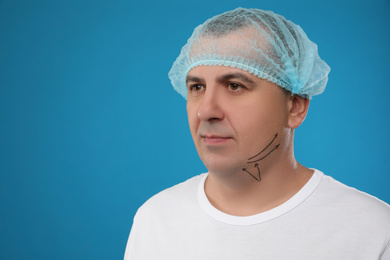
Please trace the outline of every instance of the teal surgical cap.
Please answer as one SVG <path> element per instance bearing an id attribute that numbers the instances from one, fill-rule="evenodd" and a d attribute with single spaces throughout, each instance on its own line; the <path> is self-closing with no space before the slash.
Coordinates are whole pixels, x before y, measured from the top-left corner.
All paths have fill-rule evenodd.
<path id="1" fill-rule="evenodd" d="M 174 63 L 169 73 L 169 77 L 175 90 L 186 99 L 187 95 L 186 78 L 189 71 L 193 68 L 199 66 L 228 66 L 246 71 L 260 78 L 265 79 L 276 84 L 292 93 L 309 99 L 315 95 L 321 94 L 325 89 L 330 68 L 318 55 L 317 45 L 308 39 L 301 27 L 287 20 L 282 16 L 269 11 L 253 9 L 238 8 L 209 19 L 203 24 L 196 27 L 192 35 L 182 49 L 180 54 Z"/>

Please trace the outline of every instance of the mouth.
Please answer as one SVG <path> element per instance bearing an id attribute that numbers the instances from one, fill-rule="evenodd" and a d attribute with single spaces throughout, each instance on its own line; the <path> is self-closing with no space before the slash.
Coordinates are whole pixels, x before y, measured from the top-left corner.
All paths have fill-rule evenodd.
<path id="1" fill-rule="evenodd" d="M 201 135 L 202 139 L 203 140 L 205 144 L 219 144 L 224 143 L 230 140 L 232 138 L 230 137 L 221 136 L 215 135 Z"/>

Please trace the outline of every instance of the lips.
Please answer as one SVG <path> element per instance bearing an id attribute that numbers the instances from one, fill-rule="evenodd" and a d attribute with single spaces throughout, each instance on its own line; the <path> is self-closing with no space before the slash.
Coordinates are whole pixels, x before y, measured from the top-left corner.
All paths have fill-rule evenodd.
<path id="1" fill-rule="evenodd" d="M 201 136 L 205 143 L 208 144 L 217 144 L 224 143 L 231 139 L 231 137 L 228 137 L 216 135 L 208 135 L 206 134 Z"/>

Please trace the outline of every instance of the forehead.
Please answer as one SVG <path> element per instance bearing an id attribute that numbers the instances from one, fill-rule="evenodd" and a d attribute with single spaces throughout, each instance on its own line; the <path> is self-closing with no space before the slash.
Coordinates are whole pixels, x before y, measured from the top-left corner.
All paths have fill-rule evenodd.
<path id="1" fill-rule="evenodd" d="M 193 68 L 188 72 L 187 77 L 187 81 L 195 77 L 198 78 L 206 79 L 210 79 L 210 80 L 218 78 L 225 75 L 231 75 L 245 79 L 249 81 L 263 80 L 243 70 L 226 66 L 220 66 L 216 65 L 210 66 L 206 65 L 202 65 Z"/>
<path id="2" fill-rule="evenodd" d="M 255 87 L 260 85 L 265 86 L 272 86 L 277 88 L 281 88 L 276 84 L 264 79 L 258 77 L 246 71 L 239 69 L 226 66 L 216 66 L 218 65 L 210 66 L 202 65 L 191 69 L 187 75 L 186 80 L 187 84 L 190 84 L 191 82 L 204 83 L 219 82 L 223 82 L 233 80 L 243 84 L 249 87 Z"/>

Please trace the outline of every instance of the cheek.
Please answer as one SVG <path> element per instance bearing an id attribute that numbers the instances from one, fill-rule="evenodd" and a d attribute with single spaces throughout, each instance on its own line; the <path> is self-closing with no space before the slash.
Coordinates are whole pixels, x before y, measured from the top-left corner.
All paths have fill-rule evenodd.
<path id="1" fill-rule="evenodd" d="M 235 118 L 234 127 L 237 134 L 242 141 L 245 141 L 245 145 L 259 145 L 254 143 L 258 142 L 257 141 L 261 142 L 268 139 L 273 137 L 279 131 L 284 128 L 285 122 L 286 120 L 281 108 L 276 105 L 271 105 L 262 107 L 256 106 L 252 106 L 248 108 L 243 109 L 240 113 L 236 114 Z"/>
<path id="2" fill-rule="evenodd" d="M 273 109 L 269 107 L 265 106 L 261 107 L 259 105 L 255 104 L 250 106 L 241 107 L 240 111 L 235 115 L 236 121 L 236 126 L 243 129 L 243 130 L 250 131 L 254 129 L 256 129 L 260 127 L 265 127 L 274 121 L 274 116 L 272 112 Z"/>
<path id="3" fill-rule="evenodd" d="M 187 105 L 187 116 L 190 130 L 192 135 L 196 134 L 197 128 L 196 130 L 199 121 L 198 118 L 197 114 L 197 110 L 192 106 Z"/>
<path id="4" fill-rule="evenodd" d="M 263 136 L 265 134 L 269 131 L 269 128 L 272 128 L 272 119 L 262 114 L 260 114 L 255 115 L 246 115 L 240 118 L 240 120 L 237 125 L 240 127 L 237 130 L 239 135 L 243 138 L 248 139 L 254 139 L 253 141 L 259 137 Z"/>

